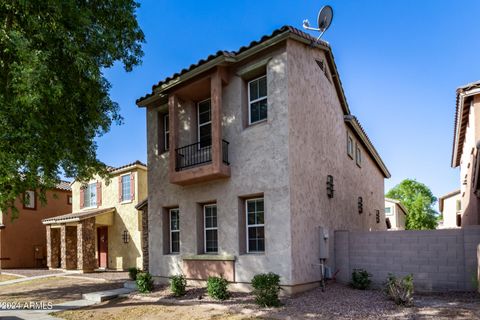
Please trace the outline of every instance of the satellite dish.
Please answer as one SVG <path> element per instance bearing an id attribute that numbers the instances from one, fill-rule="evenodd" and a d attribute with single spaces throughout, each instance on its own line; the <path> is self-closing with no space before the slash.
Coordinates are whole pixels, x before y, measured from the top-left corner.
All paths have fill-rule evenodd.
<path id="1" fill-rule="evenodd" d="M 317 20 L 318 27 L 316 28 L 310 27 L 309 21 L 304 19 L 303 23 L 303 27 L 307 30 L 318 31 L 321 32 L 316 41 L 317 43 L 321 37 L 322 37 L 324 33 L 329 27 L 332 21 L 333 17 L 333 10 L 331 6 L 327 5 L 320 9 Z"/>

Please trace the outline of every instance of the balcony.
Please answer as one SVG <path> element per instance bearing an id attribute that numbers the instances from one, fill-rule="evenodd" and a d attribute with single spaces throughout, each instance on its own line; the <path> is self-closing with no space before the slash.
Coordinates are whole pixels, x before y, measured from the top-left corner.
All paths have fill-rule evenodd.
<path id="1" fill-rule="evenodd" d="M 176 172 L 195 167 L 207 164 L 212 162 L 212 148 L 211 141 L 201 141 L 196 143 L 181 147 L 175 149 L 176 164 L 175 169 Z M 228 148 L 229 142 L 222 140 L 222 161 L 225 165 L 229 165 L 228 154 Z"/>

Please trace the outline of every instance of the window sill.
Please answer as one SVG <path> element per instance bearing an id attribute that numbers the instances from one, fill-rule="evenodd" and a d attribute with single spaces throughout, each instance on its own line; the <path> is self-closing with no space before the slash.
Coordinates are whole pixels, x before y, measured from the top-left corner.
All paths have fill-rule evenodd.
<path id="1" fill-rule="evenodd" d="M 353 161 L 354 158 L 352 154 L 348 154 L 347 152 L 347 154 Z"/>
<path id="2" fill-rule="evenodd" d="M 198 255 L 191 255 L 183 256 L 182 259 L 185 260 L 194 260 L 213 261 L 236 261 L 235 256 L 231 255 L 227 255 L 209 254 L 202 254 Z"/>
<path id="3" fill-rule="evenodd" d="M 125 204 L 129 204 L 133 202 L 133 200 L 127 200 L 120 202 L 121 205 Z"/>
<path id="4" fill-rule="evenodd" d="M 249 124 L 247 124 L 245 128 L 244 129 L 244 130 L 248 130 L 248 129 L 263 125 L 266 125 L 268 123 L 268 119 L 265 119 L 263 120 Z"/>
<path id="5" fill-rule="evenodd" d="M 247 256 L 264 256 L 265 254 L 265 252 L 245 252 L 247 253 L 243 253 L 242 255 Z"/>
<path id="6" fill-rule="evenodd" d="M 90 210 L 99 208 L 99 206 L 92 206 L 88 207 L 84 207 L 80 210 Z"/>

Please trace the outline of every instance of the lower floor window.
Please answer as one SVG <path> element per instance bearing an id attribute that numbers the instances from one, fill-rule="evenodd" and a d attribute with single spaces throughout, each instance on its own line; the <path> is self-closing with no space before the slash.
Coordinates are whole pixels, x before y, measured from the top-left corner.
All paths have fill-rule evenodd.
<path id="1" fill-rule="evenodd" d="M 215 204 L 211 205 L 204 205 L 204 225 L 205 253 L 214 253 L 218 252 L 218 236 L 217 213 L 217 208 Z"/>
<path id="2" fill-rule="evenodd" d="M 264 198 L 257 198 L 255 199 L 250 199 L 246 200 L 246 222 L 247 230 L 247 252 L 265 252 L 264 211 Z"/>
<path id="3" fill-rule="evenodd" d="M 169 213 L 170 219 L 170 253 L 179 253 L 180 251 L 180 238 L 179 217 L 179 210 L 178 208 L 176 209 L 170 209 Z"/>

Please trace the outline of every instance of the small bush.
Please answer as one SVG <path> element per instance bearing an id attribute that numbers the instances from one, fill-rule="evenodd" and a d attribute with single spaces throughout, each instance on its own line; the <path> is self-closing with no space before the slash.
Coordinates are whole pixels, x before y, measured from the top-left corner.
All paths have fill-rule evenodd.
<path id="1" fill-rule="evenodd" d="M 406 276 L 402 279 L 397 279 L 393 274 L 389 274 L 387 278 L 386 287 L 386 292 L 390 299 L 392 299 L 397 305 L 401 305 L 409 307 L 409 306 L 413 306 L 413 295 L 414 291 L 413 276 L 412 274 Z"/>
<path id="2" fill-rule="evenodd" d="M 229 294 L 227 287 L 228 287 L 228 281 L 225 279 L 221 277 L 209 277 L 207 281 L 207 292 L 209 296 L 215 299 L 220 300 L 224 300 L 228 299 L 230 295 Z"/>
<path id="3" fill-rule="evenodd" d="M 140 293 L 147 293 L 152 291 L 153 289 L 153 280 L 151 274 L 147 272 L 138 272 L 136 275 L 136 282 L 138 289 Z"/>
<path id="4" fill-rule="evenodd" d="M 351 286 L 356 289 L 365 290 L 369 288 L 371 283 L 370 276 L 371 278 L 371 274 L 369 274 L 366 270 L 362 269 L 354 269 L 352 273 L 352 279 Z"/>
<path id="5" fill-rule="evenodd" d="M 135 281 L 138 273 L 142 271 L 135 267 L 131 267 L 133 268 L 129 268 L 128 271 L 129 277 L 130 279 Z"/>
<path id="6" fill-rule="evenodd" d="M 258 274 L 254 276 L 251 282 L 254 289 L 253 292 L 255 299 L 256 303 L 261 306 L 270 307 L 277 307 L 281 305 L 280 301 L 278 297 L 279 293 L 281 289 L 280 284 L 280 276 L 271 272 L 266 274 Z"/>
<path id="7" fill-rule="evenodd" d="M 170 288 L 174 296 L 178 297 L 181 296 L 185 295 L 186 291 L 186 278 L 182 275 L 175 275 L 177 276 L 172 276 L 170 279 Z"/>

